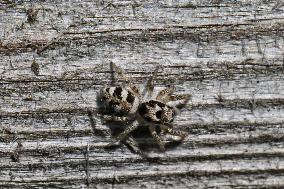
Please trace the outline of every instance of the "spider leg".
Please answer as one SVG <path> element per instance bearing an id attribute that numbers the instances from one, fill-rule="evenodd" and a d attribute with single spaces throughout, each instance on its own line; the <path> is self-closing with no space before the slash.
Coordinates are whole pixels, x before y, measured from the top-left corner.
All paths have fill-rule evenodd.
<path id="1" fill-rule="evenodd" d="M 165 125 L 160 125 L 161 129 L 166 132 L 170 134 L 175 136 L 179 136 L 180 137 L 180 141 L 184 140 L 184 138 L 188 136 L 188 133 L 184 132 L 185 131 L 175 130 Z"/>
<path id="2" fill-rule="evenodd" d="M 110 115 L 102 114 L 104 115 L 100 115 L 101 119 L 107 122 L 109 121 L 110 122 L 126 122 L 126 123 L 134 120 L 135 119 L 135 115 L 130 115 L 126 117 L 127 116 L 122 116 Z"/>
<path id="3" fill-rule="evenodd" d="M 154 81 L 157 76 L 158 72 L 158 70 L 162 67 L 158 66 L 157 66 L 154 71 L 152 75 L 147 82 L 142 93 L 142 96 L 145 96 L 147 92 L 148 93 L 147 95 L 149 95 L 147 96 L 151 97 L 154 89 Z"/>
<path id="4" fill-rule="evenodd" d="M 157 133 L 154 125 L 150 125 L 152 126 L 149 126 L 149 130 L 156 143 L 159 145 L 161 151 L 165 151 L 165 145 L 163 141 L 162 141 L 160 137 Z"/>
<path id="5" fill-rule="evenodd" d="M 127 126 L 125 130 L 116 137 L 115 141 L 112 142 L 107 145 L 107 146 L 111 146 L 118 145 L 125 137 L 139 126 L 139 122 L 137 120 L 133 121 L 129 126 Z"/>
<path id="6" fill-rule="evenodd" d="M 187 94 L 184 94 L 180 95 L 168 95 L 164 98 L 163 99 L 163 100 L 165 103 L 173 101 L 185 100 L 181 103 L 184 104 L 185 104 L 190 100 L 191 96 L 192 95 Z"/>
<path id="7" fill-rule="evenodd" d="M 125 140 L 126 144 L 129 145 L 134 152 L 141 155 L 145 155 L 144 154 L 140 149 L 138 143 L 134 140 L 132 136 L 128 136 Z"/>
<path id="8" fill-rule="evenodd" d="M 123 117 L 111 115 L 101 115 L 101 117 L 104 121 L 115 122 L 125 122 L 129 121 L 129 118 L 127 117 Z"/>
<path id="9" fill-rule="evenodd" d="M 173 87 L 169 88 L 167 88 L 160 91 L 157 96 L 156 99 L 156 100 L 164 102 L 164 98 L 165 98 L 170 95 L 174 92 L 175 92 L 176 89 Z"/>
<path id="10" fill-rule="evenodd" d="M 183 100 L 183 101 L 179 103 L 176 105 L 175 104 L 175 108 L 180 109 L 184 108 L 187 104 L 190 99 L 191 99 L 192 95 L 188 94 L 184 94 L 186 95 L 173 95 L 172 98 L 171 96 L 169 101 L 172 101 Z"/>
<path id="11" fill-rule="evenodd" d="M 139 91 L 138 89 L 126 75 L 122 69 L 117 66 L 112 62 L 111 63 L 112 69 L 119 75 L 120 75 L 127 84 L 132 91 L 138 96 L 139 96 Z"/>

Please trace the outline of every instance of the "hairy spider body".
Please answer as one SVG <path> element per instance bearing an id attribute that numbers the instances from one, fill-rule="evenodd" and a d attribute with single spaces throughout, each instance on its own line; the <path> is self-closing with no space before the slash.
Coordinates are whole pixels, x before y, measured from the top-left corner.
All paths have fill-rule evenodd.
<path id="1" fill-rule="evenodd" d="M 114 64 L 112 64 L 113 70 L 117 72 L 126 82 L 128 86 L 105 87 L 101 92 L 101 100 L 106 108 L 107 108 L 114 114 L 122 116 L 127 118 L 128 117 L 135 118 L 130 125 L 128 125 L 124 131 L 117 136 L 115 141 L 109 144 L 108 146 L 111 146 L 119 142 L 127 137 L 129 133 L 136 129 L 141 123 L 147 125 L 152 136 L 163 152 L 165 150 L 164 143 L 161 139 L 159 135 L 156 131 L 156 125 L 160 126 L 161 130 L 166 133 L 180 137 L 180 140 L 182 140 L 188 135 L 185 132 L 172 129 L 170 124 L 173 122 L 175 116 L 178 112 L 178 107 L 181 108 L 187 103 L 190 98 L 190 95 L 173 95 L 175 89 L 171 88 L 165 89 L 160 91 L 157 96 L 153 100 L 152 95 L 154 87 L 153 80 L 156 77 L 159 67 L 156 68 L 152 76 L 148 81 L 145 88 L 142 93 L 138 90 L 136 86 L 132 84 L 121 69 Z M 184 100 L 182 103 L 174 107 L 167 105 L 168 102 L 173 101 L 177 101 L 179 100 Z M 117 118 L 118 121 L 123 119 Z"/>

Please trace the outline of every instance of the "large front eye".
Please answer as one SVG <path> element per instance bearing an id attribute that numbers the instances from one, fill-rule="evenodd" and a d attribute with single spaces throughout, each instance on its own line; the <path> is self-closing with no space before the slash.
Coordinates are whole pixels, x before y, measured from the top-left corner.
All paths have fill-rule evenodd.
<path id="1" fill-rule="evenodd" d="M 159 119 L 161 119 L 162 115 L 162 111 L 160 110 L 156 112 L 156 117 Z"/>

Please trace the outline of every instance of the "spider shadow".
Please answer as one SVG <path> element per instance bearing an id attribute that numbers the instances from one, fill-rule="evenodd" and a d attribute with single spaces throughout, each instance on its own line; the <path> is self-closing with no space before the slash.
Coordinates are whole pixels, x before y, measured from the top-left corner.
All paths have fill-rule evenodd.
<path id="1" fill-rule="evenodd" d="M 140 149 L 145 152 L 157 151 L 163 153 L 161 152 L 164 152 L 159 149 L 159 145 L 155 142 L 148 129 L 146 126 L 141 125 L 138 129 L 133 132 L 133 137 L 139 141 L 142 141 L 139 144 Z M 181 143 L 182 145 L 182 141 L 172 140 L 167 140 L 167 143 L 166 141 L 165 145 L 166 150 L 174 149 L 178 147 Z M 161 130 L 159 126 L 156 126 L 156 130 L 158 135 L 162 134 L 161 133 Z"/>
<path id="2" fill-rule="evenodd" d="M 146 146 L 145 143 L 146 145 L 145 141 L 148 141 L 152 138 L 147 128 L 148 127 L 143 127 L 143 125 L 139 125 L 138 128 L 133 131 L 124 139 L 119 143 L 126 146 L 131 152 L 138 153 L 134 148 L 138 148 L 139 150 L 143 149 L 143 146 Z M 132 120 L 128 122 L 118 121 L 106 121 L 105 120 L 104 125 L 109 128 L 111 137 L 113 139 L 119 135 L 119 134 L 125 130 L 125 128 L 135 120 Z M 120 145 L 119 144 L 117 145 L 109 146 L 105 149 L 116 149 L 120 147 Z"/>
<path id="3" fill-rule="evenodd" d="M 138 128 L 131 132 L 129 136 L 128 136 L 117 145 L 114 145 L 105 147 L 106 150 L 114 150 L 120 148 L 121 144 L 125 145 L 132 153 L 141 154 L 148 153 L 152 151 L 161 152 L 158 145 L 156 144 L 151 135 L 147 126 L 140 123 L 139 124 Z M 98 113 L 96 114 L 102 122 L 102 124 L 106 126 L 109 130 L 108 137 L 109 135 L 113 139 L 126 129 L 125 128 L 135 120 L 135 117 L 129 121 L 125 122 L 125 121 L 104 120 L 104 116 L 122 117 L 122 115 L 112 112 L 104 107 L 103 108 L 103 103 L 100 103 L 100 98 L 98 95 L 97 99 L 98 105 Z M 165 145 L 166 149 L 173 149 L 179 146 L 183 141 L 178 141 L 172 140 L 174 141 L 167 141 Z M 90 119 L 92 127 L 95 133 L 105 137 L 108 136 L 104 133 L 98 133 L 98 130 L 96 128 L 96 122 L 92 119 Z M 159 135 L 161 132 L 160 127 L 156 125 L 156 130 Z M 131 141 L 130 140 L 135 140 L 135 147 Z"/>

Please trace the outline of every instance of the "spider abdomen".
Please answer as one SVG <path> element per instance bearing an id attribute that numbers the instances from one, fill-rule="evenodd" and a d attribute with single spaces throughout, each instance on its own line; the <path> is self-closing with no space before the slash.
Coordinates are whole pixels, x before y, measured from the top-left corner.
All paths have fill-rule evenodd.
<path id="1" fill-rule="evenodd" d="M 127 89 L 120 86 L 116 86 L 118 87 L 108 87 L 103 89 L 102 92 L 101 97 L 104 104 L 112 111 L 116 113 L 123 114 L 129 114 L 134 113 L 137 111 L 139 104 L 139 98 L 131 91 Z"/>
<path id="2" fill-rule="evenodd" d="M 175 112 L 173 107 L 169 106 L 164 103 L 163 103 L 159 101 L 151 100 L 140 104 L 138 111 L 139 115 L 144 119 L 149 122 L 151 122 L 159 124 L 159 123 L 166 124 L 172 122 L 174 118 Z"/>

